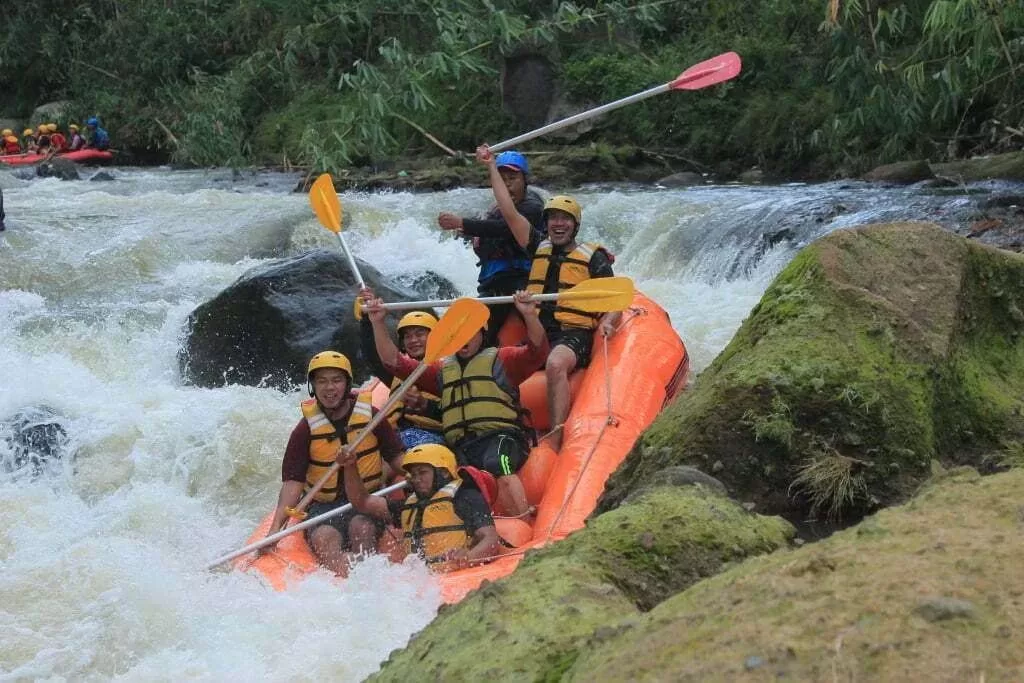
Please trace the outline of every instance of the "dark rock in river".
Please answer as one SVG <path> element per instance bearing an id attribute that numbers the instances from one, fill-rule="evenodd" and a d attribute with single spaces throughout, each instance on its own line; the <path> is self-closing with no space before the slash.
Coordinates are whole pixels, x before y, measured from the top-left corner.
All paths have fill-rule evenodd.
<path id="1" fill-rule="evenodd" d="M 253 269 L 213 299 L 200 306 L 189 316 L 187 340 L 179 355 L 181 373 L 187 382 L 205 387 L 239 384 L 285 388 L 305 382 L 305 370 L 310 357 L 321 350 L 336 349 L 352 359 L 357 382 L 368 376 L 360 351 L 359 325 L 352 314 L 357 285 L 340 251 L 322 249 Z M 416 300 L 426 298 L 420 293 L 388 281 L 372 266 L 360 261 L 359 266 L 367 285 L 387 301 Z"/>
<path id="2" fill-rule="evenodd" d="M 114 179 L 113 175 L 109 172 L 105 171 L 100 171 L 88 179 L 93 182 L 108 181 L 113 181 Z"/>
<path id="3" fill-rule="evenodd" d="M 656 184 L 668 188 L 675 188 L 702 185 L 704 180 L 700 173 L 684 171 L 657 179 Z"/>
<path id="4" fill-rule="evenodd" d="M 72 161 L 58 157 L 55 157 L 47 161 L 40 163 L 36 168 L 36 175 L 39 177 L 54 177 L 64 180 L 80 180 L 77 164 Z"/>
<path id="5" fill-rule="evenodd" d="M 0 471 L 10 473 L 27 467 L 33 476 L 38 476 L 46 471 L 48 465 L 52 465 L 68 455 L 69 442 L 66 431 L 62 423 L 64 418 L 48 406 L 28 406 L 0 422 L 0 438 L 6 445 L 6 452 L 0 460 Z"/>
<path id="6" fill-rule="evenodd" d="M 933 178 L 934 174 L 927 160 L 913 160 L 879 166 L 865 174 L 864 180 L 902 184 L 909 184 Z"/>

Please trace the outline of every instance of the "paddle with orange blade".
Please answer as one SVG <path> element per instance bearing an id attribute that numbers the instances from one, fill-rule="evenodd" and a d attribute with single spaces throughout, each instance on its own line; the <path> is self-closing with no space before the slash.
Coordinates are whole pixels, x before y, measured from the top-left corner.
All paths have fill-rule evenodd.
<path id="1" fill-rule="evenodd" d="M 347 259 L 350 268 L 357 280 L 361 290 L 365 288 L 364 280 L 342 234 L 342 207 L 330 175 L 325 173 L 319 176 L 310 189 L 309 195 L 311 205 L 321 225 L 336 235 Z"/>
<path id="2" fill-rule="evenodd" d="M 348 443 L 345 448 L 351 451 L 382 421 L 386 418 L 397 403 L 425 371 L 430 364 L 446 356 L 452 355 L 472 339 L 475 334 L 485 327 L 489 316 L 489 311 L 486 306 L 473 299 L 466 298 L 455 301 L 443 315 L 429 335 L 425 355 L 416 368 L 391 394 L 388 400 L 352 442 Z M 294 518 L 305 518 L 304 510 L 312 501 L 314 497 L 340 467 L 336 461 L 315 485 L 294 508 L 288 508 L 288 515 Z"/>
<path id="3" fill-rule="evenodd" d="M 635 292 L 634 282 L 629 277 L 612 277 L 588 279 L 566 291 L 555 293 L 532 295 L 529 300 L 538 302 L 553 301 L 571 301 L 574 309 L 587 312 L 606 312 L 626 310 L 632 303 Z M 382 306 L 385 310 L 394 311 L 451 306 L 456 300 L 426 300 L 420 301 L 387 303 Z M 514 302 L 514 296 L 492 296 L 473 299 L 481 304 L 505 304 Z M 364 311 L 364 304 L 357 299 L 355 310 L 357 319 L 361 319 Z"/>
<path id="4" fill-rule="evenodd" d="M 741 71 L 742 66 L 740 56 L 734 52 L 727 52 L 688 68 L 672 81 L 549 124 L 534 130 L 490 146 L 490 150 L 496 153 L 532 139 L 588 119 L 671 90 L 699 90 L 732 79 Z"/>

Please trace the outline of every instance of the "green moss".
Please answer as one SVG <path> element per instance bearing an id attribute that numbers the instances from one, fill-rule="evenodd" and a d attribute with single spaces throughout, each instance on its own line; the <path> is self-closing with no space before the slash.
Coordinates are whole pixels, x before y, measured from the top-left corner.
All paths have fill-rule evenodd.
<path id="1" fill-rule="evenodd" d="M 379 680 L 441 679 L 478 681 L 483 677 L 530 680 L 556 680 L 575 660 L 579 650 L 602 625 L 645 611 L 674 593 L 750 555 L 768 552 L 785 545 L 794 530 L 783 520 L 752 515 L 733 502 L 698 487 L 658 487 L 629 504 L 592 521 L 585 530 L 547 548 L 528 554 L 514 575 L 474 592 L 454 609 L 446 609 L 400 653 L 393 654 L 378 676 Z"/>
<path id="2" fill-rule="evenodd" d="M 1020 525 L 1020 491 L 1024 484 L 1024 470 L 982 478 L 966 467 L 933 478 L 919 496 L 904 507 L 883 511 L 853 528 L 794 552 L 758 557 L 700 583 L 628 622 L 630 628 L 608 629 L 614 635 L 581 651 L 562 680 L 657 680 L 696 681 L 785 679 L 790 680 L 1017 680 L 1024 663 L 1024 646 L 1017 636 L 1024 628 L 1024 615 L 1015 598 L 1024 592 L 1024 545 L 1016 542 Z"/>
<path id="3" fill-rule="evenodd" d="M 840 231 L 804 249 L 773 282 L 729 345 L 687 391 L 657 419 L 639 441 L 626 463 L 612 478 L 600 509 L 609 510 L 629 492 L 667 465 L 693 465 L 714 474 L 743 500 L 753 500 L 766 512 L 818 513 L 854 519 L 877 506 L 905 500 L 927 475 L 930 459 L 981 465 L 978 455 L 992 451 L 1006 433 L 1024 435 L 1024 319 L 1019 302 L 1024 300 L 1024 258 L 973 244 L 930 225 L 909 223 Z M 852 487 L 815 486 L 827 479 L 808 475 L 830 463 L 856 464 Z"/>

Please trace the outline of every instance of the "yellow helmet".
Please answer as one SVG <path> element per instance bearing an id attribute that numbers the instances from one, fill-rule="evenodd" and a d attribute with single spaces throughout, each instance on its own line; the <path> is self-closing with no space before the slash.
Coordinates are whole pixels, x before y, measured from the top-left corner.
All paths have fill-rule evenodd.
<path id="1" fill-rule="evenodd" d="M 408 473 L 408 467 L 415 464 L 425 464 L 442 469 L 447 470 L 452 479 L 459 479 L 455 454 L 445 446 L 437 444 L 424 444 L 405 451 L 402 462 L 402 466 Z"/>
<path id="2" fill-rule="evenodd" d="M 7 128 L 0 131 L 0 135 L 1 135 L 6 138 L 7 137 L 13 135 L 13 133 L 12 129 Z"/>
<path id="3" fill-rule="evenodd" d="M 17 144 L 18 140 L 15 136 L 11 135 L 8 135 L 4 137 L 5 141 L 13 144 Z"/>
<path id="4" fill-rule="evenodd" d="M 437 318 L 428 312 L 420 311 L 412 311 L 403 316 L 400 320 L 397 327 L 397 332 L 400 334 L 403 329 L 409 327 L 423 327 L 429 330 L 433 330 L 438 322 Z"/>
<path id="5" fill-rule="evenodd" d="M 48 132 L 46 124 L 39 124 L 37 128 L 38 132 L 44 133 Z"/>
<path id="6" fill-rule="evenodd" d="M 546 215 L 549 210 L 561 210 L 571 215 L 575 220 L 577 229 L 581 223 L 582 215 L 582 210 L 579 204 L 573 197 L 565 195 L 558 195 L 549 199 L 544 205 L 543 212 Z"/>
<path id="7" fill-rule="evenodd" d="M 57 132 L 58 128 L 57 124 L 53 123 L 50 123 L 46 124 L 46 130 L 51 133 Z"/>
<path id="8" fill-rule="evenodd" d="M 79 131 L 79 127 L 77 124 L 71 123 L 68 127 L 70 131 L 75 131 L 75 132 Z"/>
<path id="9" fill-rule="evenodd" d="M 307 371 L 307 378 L 309 378 L 315 370 L 325 368 L 334 368 L 342 370 L 347 373 L 351 382 L 353 375 L 351 364 L 348 358 L 344 355 L 335 351 L 327 350 L 316 354 L 310 360 Z"/>
<path id="10" fill-rule="evenodd" d="M 30 136 L 32 135 L 34 131 L 30 128 L 26 128 L 23 132 L 23 137 Z"/>

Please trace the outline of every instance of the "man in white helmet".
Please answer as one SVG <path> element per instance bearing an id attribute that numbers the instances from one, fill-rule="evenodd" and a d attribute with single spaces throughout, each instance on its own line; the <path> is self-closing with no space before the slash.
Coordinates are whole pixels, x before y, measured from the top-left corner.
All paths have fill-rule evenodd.
<path id="1" fill-rule="evenodd" d="M 595 243 L 580 243 L 575 240 L 581 227 L 582 209 L 574 197 L 559 195 L 548 200 L 542 210 L 546 237 L 536 249 L 528 278 L 527 291 L 533 295 L 564 292 L 588 279 L 613 276 L 612 264 L 615 258 L 603 247 Z M 550 446 L 556 451 L 560 450 L 563 436 L 562 427 L 569 413 L 571 397 L 568 377 L 574 370 L 588 366 L 590 362 L 594 331 L 600 329 L 603 335 L 611 336 L 617 325 L 622 313 L 591 313 L 572 308 L 571 303 L 543 302 L 540 306 L 540 319 L 545 329 L 551 348 L 545 364 L 549 412 L 553 433 L 548 437 Z M 510 226 L 525 229 L 530 222 L 518 212 L 509 194 L 501 183 L 492 183 L 492 188 L 503 216 Z M 494 167 L 494 156 L 484 144 L 476 150 L 479 162 Z"/>

